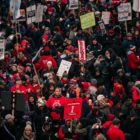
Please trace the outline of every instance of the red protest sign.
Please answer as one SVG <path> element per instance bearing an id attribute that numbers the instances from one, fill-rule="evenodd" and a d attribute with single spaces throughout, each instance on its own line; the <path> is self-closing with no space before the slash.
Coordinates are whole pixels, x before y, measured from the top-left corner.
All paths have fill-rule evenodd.
<path id="1" fill-rule="evenodd" d="M 86 54 L 85 41 L 83 40 L 78 40 L 78 45 L 79 59 L 81 61 L 85 61 L 86 59 Z"/>
<path id="2" fill-rule="evenodd" d="M 64 119 L 71 119 L 80 118 L 81 116 L 82 101 L 82 99 L 80 98 L 75 98 L 71 99 L 67 99 L 66 102 L 66 103 L 64 107 Z"/>

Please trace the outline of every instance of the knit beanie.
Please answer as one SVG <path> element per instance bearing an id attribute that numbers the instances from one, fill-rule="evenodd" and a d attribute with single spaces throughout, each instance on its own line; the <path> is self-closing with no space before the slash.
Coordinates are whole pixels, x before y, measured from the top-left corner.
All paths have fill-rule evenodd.
<path id="1" fill-rule="evenodd" d="M 32 125 L 31 127 L 32 123 L 29 121 L 26 122 L 25 130 L 28 129 L 30 129 L 32 132 Z"/>

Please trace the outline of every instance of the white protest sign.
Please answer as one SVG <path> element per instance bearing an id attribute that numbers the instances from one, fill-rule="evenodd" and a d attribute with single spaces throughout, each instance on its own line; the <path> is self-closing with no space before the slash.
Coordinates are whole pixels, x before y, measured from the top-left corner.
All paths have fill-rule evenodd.
<path id="1" fill-rule="evenodd" d="M 118 21 L 125 21 L 133 19 L 132 18 L 132 14 L 131 3 L 121 3 L 118 7 Z"/>
<path id="2" fill-rule="evenodd" d="M 69 71 L 71 66 L 72 62 L 66 61 L 67 60 L 62 60 L 59 67 L 57 72 L 57 76 L 58 76 L 62 77 L 65 72 L 67 72 L 67 75 Z"/>
<path id="3" fill-rule="evenodd" d="M 43 12 L 44 6 L 40 4 L 37 6 L 36 15 L 36 22 L 42 22 L 43 18 Z"/>
<path id="4" fill-rule="evenodd" d="M 27 10 L 27 24 L 29 24 L 36 21 L 36 17 L 35 14 L 36 10 L 36 6 L 34 5 L 27 7 L 26 12 Z"/>
<path id="5" fill-rule="evenodd" d="M 0 60 L 3 60 L 4 59 L 5 51 L 5 39 L 0 39 Z"/>
<path id="6" fill-rule="evenodd" d="M 140 0 L 133 0 L 133 10 L 136 12 L 140 12 Z"/>
<path id="7" fill-rule="evenodd" d="M 78 0 L 69 0 L 69 9 L 78 9 Z"/>
<path id="8" fill-rule="evenodd" d="M 101 18 L 106 26 L 107 23 L 108 24 L 109 24 L 110 18 L 110 12 L 106 11 L 103 11 L 102 13 L 102 17 Z"/>

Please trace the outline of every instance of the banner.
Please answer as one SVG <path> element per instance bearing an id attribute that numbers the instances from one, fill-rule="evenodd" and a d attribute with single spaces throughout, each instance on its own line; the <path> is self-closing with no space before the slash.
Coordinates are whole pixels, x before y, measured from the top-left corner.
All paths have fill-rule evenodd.
<path id="1" fill-rule="evenodd" d="M 27 16 L 27 24 L 29 24 L 36 21 L 36 14 L 35 16 L 36 12 L 35 14 L 36 10 L 36 6 L 34 5 L 27 7 L 26 11 L 27 13 L 26 12 Z"/>
<path id="2" fill-rule="evenodd" d="M 37 23 L 42 22 L 43 18 L 43 12 L 44 6 L 39 4 L 37 7 L 36 14 L 36 21 Z"/>
<path id="3" fill-rule="evenodd" d="M 69 9 L 78 9 L 78 0 L 69 0 Z"/>
<path id="4" fill-rule="evenodd" d="M 82 29 L 85 29 L 96 25 L 95 22 L 95 16 L 93 12 L 89 12 L 91 13 L 88 13 L 84 15 L 80 16 L 80 20 Z"/>
<path id="5" fill-rule="evenodd" d="M 10 0 L 10 11 L 12 15 L 14 20 L 15 20 L 20 17 L 20 10 L 21 0 Z"/>
<path id="6" fill-rule="evenodd" d="M 132 18 L 132 14 L 131 3 L 121 3 L 118 7 L 118 21 L 125 21 L 133 19 Z"/>
<path id="7" fill-rule="evenodd" d="M 79 61 L 85 61 L 86 59 L 86 50 L 85 41 L 83 40 L 78 40 L 78 49 L 79 57 Z"/>
<path id="8" fill-rule="evenodd" d="M 16 111 L 25 112 L 25 95 L 21 93 L 16 93 L 15 96 L 16 94 L 15 103 L 15 109 Z"/>
<path id="9" fill-rule="evenodd" d="M 140 1 L 138 0 L 133 0 L 133 10 L 136 12 L 140 12 Z"/>
<path id="10" fill-rule="evenodd" d="M 0 39 L 0 60 L 3 60 L 4 59 L 5 51 L 5 39 Z"/>
<path id="11" fill-rule="evenodd" d="M 66 99 L 66 103 L 64 107 L 64 119 L 73 119 L 80 118 L 81 117 L 82 103 L 82 99 L 80 98 L 73 98 L 71 99 Z"/>
<path id="12" fill-rule="evenodd" d="M 65 72 L 67 72 L 67 75 L 69 71 L 71 66 L 72 62 L 66 61 L 67 60 L 62 60 L 59 67 L 57 72 L 57 76 L 58 76 L 62 77 Z"/>
<path id="13" fill-rule="evenodd" d="M 106 11 L 104 11 L 103 10 L 101 19 L 103 20 L 104 24 L 109 24 L 110 18 L 110 12 Z"/>
<path id="14" fill-rule="evenodd" d="M 12 106 L 11 102 L 12 104 L 12 99 L 11 92 L 7 91 L 1 91 L 0 94 L 1 103 L 1 107 L 4 107 L 4 110 L 9 110 L 9 112 L 12 108 Z"/>

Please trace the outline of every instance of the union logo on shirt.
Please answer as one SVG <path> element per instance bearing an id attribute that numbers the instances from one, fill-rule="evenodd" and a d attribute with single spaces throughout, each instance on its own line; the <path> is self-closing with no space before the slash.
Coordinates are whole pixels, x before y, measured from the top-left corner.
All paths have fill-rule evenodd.
<path id="1" fill-rule="evenodd" d="M 52 108 L 58 107 L 62 105 L 61 104 L 59 100 L 55 100 L 53 104 L 52 103 Z"/>

